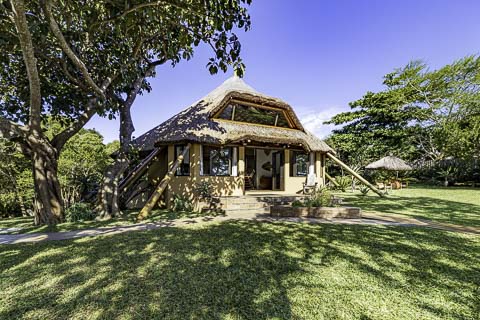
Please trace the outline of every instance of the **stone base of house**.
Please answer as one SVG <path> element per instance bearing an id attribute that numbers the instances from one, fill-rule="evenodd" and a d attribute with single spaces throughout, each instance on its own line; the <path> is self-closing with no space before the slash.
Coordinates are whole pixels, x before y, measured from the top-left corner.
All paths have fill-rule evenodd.
<path id="1" fill-rule="evenodd" d="M 198 204 L 197 211 L 214 212 L 222 212 L 226 214 L 235 213 L 269 214 L 271 206 L 280 205 L 288 205 L 297 200 L 302 200 L 306 197 L 303 195 L 293 195 L 271 194 L 256 194 L 254 195 L 237 196 L 215 197 L 207 202 L 203 201 Z"/>
<path id="2" fill-rule="evenodd" d="M 270 208 L 270 215 L 274 217 L 299 217 L 320 218 L 324 219 L 339 218 L 361 218 L 361 209 L 356 207 L 295 207 L 289 206 L 275 205 Z"/>

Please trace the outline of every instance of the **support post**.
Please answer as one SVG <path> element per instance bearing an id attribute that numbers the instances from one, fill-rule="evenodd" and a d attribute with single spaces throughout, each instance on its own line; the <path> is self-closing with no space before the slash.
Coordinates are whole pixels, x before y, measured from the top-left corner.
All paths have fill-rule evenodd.
<path id="1" fill-rule="evenodd" d="M 385 194 L 383 193 L 370 183 L 353 170 L 348 166 L 330 153 L 327 153 L 327 156 L 336 163 L 342 167 L 356 178 L 362 183 L 368 187 L 374 192 L 378 194 L 381 197 L 385 197 Z"/>
<path id="2" fill-rule="evenodd" d="M 185 156 L 190 149 L 191 144 L 189 143 L 175 161 L 170 169 L 164 177 L 160 182 L 151 196 L 145 205 L 140 212 L 137 218 L 138 220 L 142 220 L 146 218 L 150 213 L 153 208 L 160 198 L 160 197 L 170 182 L 175 172 L 181 163 L 182 163 Z"/>
<path id="3" fill-rule="evenodd" d="M 338 182 L 327 173 L 325 171 L 325 177 L 337 187 L 339 187 L 339 186 Z"/>
<path id="4" fill-rule="evenodd" d="M 242 192 L 244 196 L 245 194 L 245 148 L 244 146 L 240 146 L 238 150 L 238 156 L 239 154 L 238 161 L 238 175 L 240 178 L 241 183 L 242 187 Z"/>

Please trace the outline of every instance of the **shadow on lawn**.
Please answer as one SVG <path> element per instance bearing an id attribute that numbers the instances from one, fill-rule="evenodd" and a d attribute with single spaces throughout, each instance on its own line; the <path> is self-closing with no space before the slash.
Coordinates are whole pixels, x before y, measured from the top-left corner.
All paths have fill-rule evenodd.
<path id="1" fill-rule="evenodd" d="M 351 314 L 353 318 L 386 317 L 384 304 L 376 310 L 365 311 L 361 303 L 376 303 L 364 301 L 355 295 L 382 289 L 378 295 L 406 293 L 401 299 L 431 316 L 468 318 L 478 312 L 478 285 L 480 278 L 479 242 L 456 234 L 416 228 L 411 229 L 331 225 L 274 224 L 236 221 L 195 229 L 169 228 L 110 237 L 28 245 L 6 246 L 0 247 L 0 259 L 2 266 L 0 288 L 0 318 L 14 318 L 22 315 L 28 318 L 111 318 L 119 317 L 184 319 L 189 318 L 221 319 L 226 317 L 251 319 L 290 318 L 318 318 L 319 307 L 331 311 L 323 316 L 329 318 Z M 350 277 L 349 272 L 356 272 L 374 284 L 358 282 L 358 277 L 353 277 L 348 285 L 332 292 L 330 283 L 335 283 L 322 272 L 331 269 L 338 273 L 335 277 Z M 440 292 L 444 295 L 445 304 L 433 305 L 427 296 Z M 302 299 L 326 299 L 315 303 L 301 303 Z M 419 290 L 419 296 L 408 297 L 410 290 Z M 451 304 L 463 307 L 452 311 Z M 305 314 L 298 314 L 299 307 Z"/>
<path id="2" fill-rule="evenodd" d="M 476 205 L 467 203 L 447 200 L 431 197 L 422 196 L 418 197 L 391 195 L 384 199 L 381 199 L 376 196 L 347 195 L 345 202 L 348 204 L 358 206 L 367 211 L 374 211 L 382 213 L 390 213 L 405 214 L 416 218 L 425 219 L 468 226 L 473 226 L 480 227 L 480 204 Z"/>

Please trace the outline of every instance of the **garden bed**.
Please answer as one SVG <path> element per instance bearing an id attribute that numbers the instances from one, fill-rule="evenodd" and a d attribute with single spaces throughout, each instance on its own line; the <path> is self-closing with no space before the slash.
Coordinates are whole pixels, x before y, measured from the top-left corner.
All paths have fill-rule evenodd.
<path id="1" fill-rule="evenodd" d="M 361 209 L 357 207 L 293 207 L 289 205 L 277 205 L 271 207 L 270 211 L 270 215 L 274 217 L 298 217 L 321 218 L 325 219 L 338 218 L 361 218 Z"/>

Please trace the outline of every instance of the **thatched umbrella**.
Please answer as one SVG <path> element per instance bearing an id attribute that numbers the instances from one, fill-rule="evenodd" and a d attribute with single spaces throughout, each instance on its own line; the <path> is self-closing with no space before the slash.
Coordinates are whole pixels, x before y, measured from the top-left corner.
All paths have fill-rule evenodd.
<path id="1" fill-rule="evenodd" d="M 392 171 L 407 171 L 412 170 L 412 167 L 405 163 L 405 161 L 399 158 L 389 155 L 377 161 L 373 162 L 369 164 L 364 168 L 369 169 L 382 169 Z"/>
<path id="2" fill-rule="evenodd" d="M 389 155 L 377 161 L 373 162 L 369 164 L 364 168 L 369 169 L 381 169 L 391 171 L 396 171 L 396 176 L 398 180 L 398 171 L 407 171 L 412 170 L 412 167 L 408 165 L 405 161 L 397 157 L 395 157 L 391 155 Z"/>

